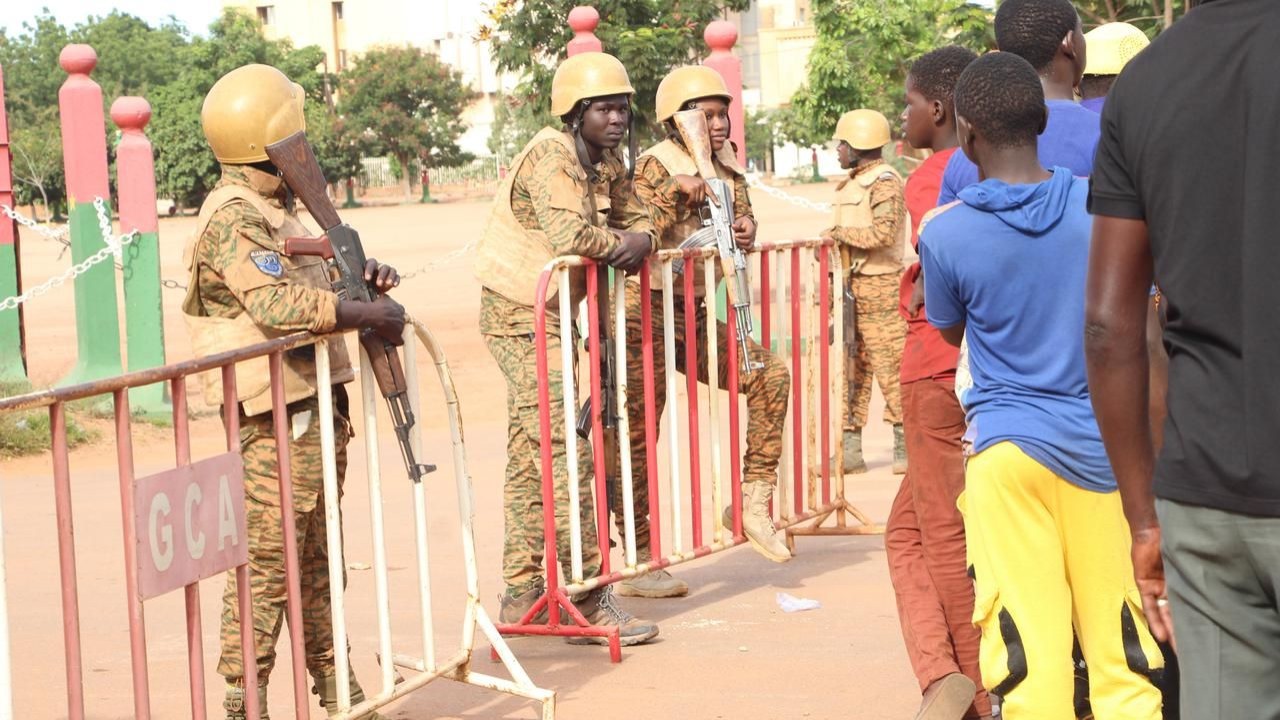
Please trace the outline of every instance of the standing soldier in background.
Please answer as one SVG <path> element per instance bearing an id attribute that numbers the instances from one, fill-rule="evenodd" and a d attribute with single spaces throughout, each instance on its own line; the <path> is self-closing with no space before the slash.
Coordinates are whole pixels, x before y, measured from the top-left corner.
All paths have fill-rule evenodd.
<path id="1" fill-rule="evenodd" d="M 835 134 L 841 166 L 851 172 L 837 187 L 834 226 L 822 234 L 839 242 L 850 274 L 849 286 L 855 309 L 856 326 L 853 346 L 847 347 L 846 370 L 849 405 L 843 437 L 843 473 L 861 473 L 867 470 L 862 450 L 862 429 L 867 421 L 873 374 L 886 401 L 885 420 L 894 427 L 893 473 L 904 474 L 908 466 L 903 429 L 899 375 L 906 325 L 898 312 L 898 292 L 903 268 L 904 249 L 912 233 L 906 215 L 903 181 L 899 173 L 882 158 L 882 148 L 891 140 L 888 120 L 878 111 L 862 109 L 846 113 L 838 122 Z"/>
<path id="2" fill-rule="evenodd" d="M 713 192 L 702 176 L 671 119 L 680 110 L 700 110 L 706 115 L 714 164 L 719 177 L 733 188 L 734 237 L 739 247 L 752 248 L 757 230 L 743 172 L 728 141 L 730 93 L 718 71 L 701 65 L 673 69 L 661 82 L 656 93 L 656 117 L 668 129 L 668 138 L 641 154 L 635 180 L 635 195 L 648 207 L 660 249 L 672 249 L 703 227 L 701 214 Z M 743 465 L 743 532 L 756 550 L 777 563 L 792 558 L 783 537 L 773 524 L 769 504 L 777 478 L 790 381 L 784 362 L 752 340 L 748 340 L 749 360 L 757 369 L 739 375 L 739 386 L 748 403 L 747 445 Z M 649 561 L 649 506 L 645 441 L 641 303 L 650 303 L 654 336 L 663 333 L 663 304 L 660 284 L 644 299 L 637 282 L 627 292 L 628 344 L 628 409 L 633 476 L 640 481 L 633 483 L 637 550 L 641 562 Z M 677 368 L 665 368 L 662 357 L 654 357 L 655 411 L 660 418 L 665 405 L 665 386 L 670 370 L 686 370 L 685 333 L 692 332 L 705 339 L 708 319 L 702 300 L 706 292 L 700 264 L 686 263 L 683 272 L 694 272 L 694 291 L 698 299 L 696 327 L 687 327 L 684 314 L 678 310 L 673 320 Z M 663 570 L 620 583 L 620 594 L 649 597 L 683 596 L 689 587 Z M 717 322 L 719 386 L 728 387 L 729 344 L 737 342 L 732 329 Z M 699 382 L 710 381 L 706 343 L 701 343 L 696 364 Z M 617 492 L 612 509 L 622 535 L 622 499 Z M 675 283 L 676 308 L 683 304 L 683 281 Z M 651 261 L 651 270 L 657 277 L 662 265 Z"/>
<path id="3" fill-rule="evenodd" d="M 500 187 L 477 251 L 476 275 L 482 286 L 480 330 L 508 385 L 508 459 L 504 492 L 505 519 L 504 578 L 506 589 L 501 601 L 500 621 L 518 623 L 544 593 L 543 558 L 544 539 L 541 450 L 534 312 L 539 277 L 546 263 L 560 255 L 582 255 L 629 272 L 638 269 L 654 247 L 648 216 L 631 193 L 627 171 L 617 151 L 630 126 L 630 102 L 634 92 L 624 66 L 611 55 L 591 51 L 562 61 L 552 81 L 551 111 L 564 122 L 564 129 L 543 128 L 511 163 L 511 172 Z M 575 380 L 574 368 L 560 368 L 560 324 L 574 319 L 559 317 L 554 285 L 547 300 L 547 335 L 555 496 L 560 561 L 570 559 L 568 478 L 562 382 Z M 657 625 L 633 617 L 615 605 L 610 587 L 596 588 L 574 603 L 592 625 L 619 625 L 622 646 L 643 643 L 659 634 Z M 579 444 L 579 484 L 584 578 L 595 577 L 601 568 L 592 503 L 592 468 L 590 444 Z M 585 294 L 585 271 L 569 269 L 574 308 Z M 569 643 L 603 643 L 604 637 L 574 637 Z M 546 609 L 533 622 L 547 622 Z"/>
<path id="4" fill-rule="evenodd" d="M 1081 106 L 1097 113 L 1102 112 L 1108 94 L 1123 68 L 1151 43 L 1144 32 L 1131 24 L 1123 22 L 1114 22 L 1101 25 L 1084 34 L 1086 49 L 1086 65 L 1080 85 Z"/>
<path id="5" fill-rule="evenodd" d="M 323 259 L 285 255 L 284 239 L 311 234 L 297 218 L 292 194 L 265 153 L 265 147 L 304 129 L 303 90 L 272 66 L 248 65 L 228 73 L 213 86 L 204 102 L 201 117 L 204 133 L 222 168 L 222 178 L 201 207 L 197 229 L 185 252 L 191 275 L 183 310 L 196 356 L 228 351 L 299 331 L 321 333 L 369 327 L 397 346 L 403 342 L 404 309 L 384 294 L 374 303 L 343 301 L 331 290 Z M 334 715 L 339 706 L 333 643 L 320 425 L 314 345 L 285 354 L 284 390 L 291 436 L 290 453 L 307 666 L 324 709 Z M 243 461 L 259 699 L 263 719 L 267 718 L 266 689 L 286 608 L 286 572 L 276 444 L 267 358 L 237 364 L 238 408 L 222 407 L 223 413 L 238 412 Z M 222 655 L 217 671 L 227 679 L 225 707 L 228 720 L 246 718 L 237 590 L 234 573 L 227 574 L 221 626 Z M 351 428 L 345 383 L 354 378 L 344 343 L 330 344 L 338 479 L 342 483 Z M 399 283 L 397 271 L 370 258 L 364 276 L 383 293 Z M 221 404 L 222 388 L 213 373 L 205 373 L 204 394 L 209 404 Z M 350 698 L 355 705 L 366 699 L 352 673 Z M 382 718 L 373 712 L 365 720 Z"/>

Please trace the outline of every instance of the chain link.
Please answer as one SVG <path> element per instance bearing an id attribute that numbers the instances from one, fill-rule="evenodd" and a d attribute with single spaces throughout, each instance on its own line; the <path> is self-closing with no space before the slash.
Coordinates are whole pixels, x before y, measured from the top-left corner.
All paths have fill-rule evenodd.
<path id="1" fill-rule="evenodd" d="M 751 175 L 746 177 L 750 186 L 761 191 L 770 196 L 796 206 L 826 214 L 831 212 L 832 208 L 831 204 L 813 201 L 806 198 L 788 193 L 780 189 L 767 185 L 756 175 Z"/>
<path id="2" fill-rule="evenodd" d="M 113 255 L 122 252 L 123 248 L 136 240 L 139 234 L 136 230 L 117 236 L 112 233 L 111 220 L 103 198 L 96 198 L 93 204 L 98 218 L 99 227 L 105 246 L 83 261 L 74 265 L 60 275 L 54 277 L 22 294 L 0 300 L 0 312 L 15 309 L 21 304 L 43 295 L 86 272 L 94 266 L 103 262 Z M 5 214 L 47 236 L 50 234 L 43 229 L 24 222 L 25 218 L 16 217 L 11 208 L 0 206 L 5 209 Z"/>
<path id="3" fill-rule="evenodd" d="M 477 239 L 472 239 L 463 247 L 445 254 L 431 262 L 417 268 L 412 271 L 405 273 L 401 273 L 400 277 L 402 281 L 409 280 L 435 268 L 446 265 L 474 251 L 478 243 Z"/>

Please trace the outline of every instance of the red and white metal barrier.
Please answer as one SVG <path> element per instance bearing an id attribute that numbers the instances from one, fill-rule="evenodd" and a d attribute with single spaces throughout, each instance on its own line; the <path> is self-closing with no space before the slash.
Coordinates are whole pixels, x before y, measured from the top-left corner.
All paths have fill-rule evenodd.
<path id="1" fill-rule="evenodd" d="M 86 715 L 80 622 L 82 617 L 76 561 L 66 418 L 66 403 L 109 393 L 113 396 L 128 608 L 134 717 L 143 720 L 152 717 L 144 602 L 171 589 L 184 588 L 191 717 L 204 719 L 208 701 L 221 702 L 221 687 L 211 699 L 205 687 L 205 636 L 200 623 L 200 581 L 232 569 L 236 571 L 245 687 L 257 686 L 253 633 L 235 377 L 235 365 L 265 355 L 269 360 L 286 558 L 287 608 L 295 718 L 311 717 L 306 675 L 297 538 L 294 522 L 288 422 L 282 377 L 284 352 L 306 345 L 316 344 L 334 643 L 342 718 L 360 717 L 443 677 L 539 702 L 543 720 L 554 718 L 555 693 L 536 687 L 521 667 L 480 604 L 473 525 L 474 512 L 457 396 L 443 351 L 422 323 L 406 325 L 405 366 L 414 411 L 421 417 L 416 357 L 419 345 L 427 350 L 438 378 L 449 417 L 452 451 L 452 464 L 458 507 L 461 552 L 451 548 L 443 557 L 460 557 L 465 575 L 464 619 L 459 647 L 440 654 L 433 619 L 426 509 L 429 482 L 414 485 L 411 518 L 414 530 L 418 597 L 413 600 L 420 644 L 412 653 L 397 653 L 392 645 L 391 608 L 377 417 L 379 398 L 371 372 L 360 372 L 376 595 L 380 680 L 360 705 L 352 707 L 350 699 L 347 619 L 332 394 L 327 343 L 346 341 L 340 336 L 293 335 L 243 349 L 99 381 L 0 400 L 0 412 L 45 407 L 50 412 L 62 606 L 68 719 L 82 720 Z M 129 389 L 167 381 L 172 391 L 175 468 L 143 479 L 135 476 Z M 191 455 L 186 378 L 208 371 L 221 371 L 225 415 L 226 453 L 194 462 Z M 487 638 L 510 672 L 511 681 L 474 672 L 471 668 L 477 629 Z M 0 716 L 8 717 L 12 686 L 7 645 L 0 645 Z M 244 694 L 249 718 L 261 717 L 257 693 Z M 0 612 L 0 642 L 6 639 L 8 617 Z M 413 432 L 414 449 L 422 450 L 420 424 Z M 156 517 L 172 521 L 157 530 Z M 393 476 L 402 476 L 395 457 Z M 395 667 L 411 671 L 403 679 Z M 361 368 L 368 367 L 362 351 Z"/>
<path id="2" fill-rule="evenodd" d="M 552 283 L 557 283 L 561 358 L 570 527 L 556 526 L 546 302 L 539 299 L 535 312 L 543 484 L 546 592 L 520 623 L 499 626 L 503 634 L 608 636 L 613 661 L 621 659 L 616 628 L 589 627 L 568 596 L 698 558 L 742 544 L 742 428 L 739 389 L 740 358 L 734 305 L 727 302 L 725 323 L 715 323 L 716 248 L 658 251 L 664 324 L 659 350 L 655 350 L 649 296 L 655 282 L 647 263 L 637 281 L 622 282 L 616 273 L 611 288 L 600 288 L 592 260 L 577 256 L 556 257 L 542 273 L 537 296 L 543 299 Z M 774 507 L 776 526 L 786 530 L 790 546 L 795 535 L 875 534 L 884 531 L 845 498 L 844 475 L 831 469 L 842 467 L 841 431 L 845 405 L 842 324 L 830 320 L 843 317 L 843 292 L 837 292 L 843 270 L 835 242 L 815 239 L 758 244 L 754 251 L 759 341 L 767 350 L 775 344 L 789 368 L 791 391 Z M 568 273 L 571 268 L 587 268 L 587 335 L 585 365 L 589 370 L 594 470 L 594 514 L 602 568 L 596 577 L 584 577 L 580 508 L 593 499 L 580 497 L 576 411 L 580 403 L 573 375 L 577 357 Z M 599 325 L 612 321 L 617 373 L 616 410 L 624 523 L 620 568 L 612 568 L 602 425 Z M 643 388 L 627 388 L 626 293 L 641 293 Z M 636 482 L 648 483 L 651 562 L 638 563 L 633 492 Z M 648 477 L 633 479 L 629 428 L 644 423 Z M 655 352 L 661 352 L 667 375 L 664 444 L 658 441 L 659 418 L 656 412 Z M 727 332 L 728 398 L 719 397 L 717 328 Z M 704 411 L 697 376 L 698 344 L 707 343 L 708 385 Z M 685 364 L 678 367 L 674 320 L 679 309 L 685 321 Z M 568 579 L 561 580 L 556 538 L 569 532 Z M 599 291 L 613 292 L 614 318 L 599 319 L 596 298 Z M 627 394 L 638 390 L 644 393 L 644 417 L 628 417 Z M 707 303 L 706 337 L 698 337 L 696 315 L 702 302 Z M 695 274 L 702 272 L 708 292 L 703 300 L 694 296 Z M 685 374 L 686 396 L 682 408 L 673 370 Z M 530 622 L 549 604 L 553 608 L 545 625 Z M 729 503 L 733 525 L 726 528 L 720 512 Z M 574 623 L 561 625 L 557 606 L 568 613 Z M 685 265 L 678 277 L 672 266 L 677 259 Z M 728 431 L 721 422 L 722 409 L 728 412 Z M 709 453 L 702 452 L 705 431 Z"/>

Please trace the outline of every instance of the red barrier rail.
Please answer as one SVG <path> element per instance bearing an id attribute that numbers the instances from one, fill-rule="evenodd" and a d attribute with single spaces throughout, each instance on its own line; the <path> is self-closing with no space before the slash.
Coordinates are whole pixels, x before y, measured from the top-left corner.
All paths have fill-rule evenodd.
<path id="1" fill-rule="evenodd" d="M 569 596 L 743 544 L 739 345 L 732 336 L 726 338 L 727 372 L 731 537 L 720 532 L 719 506 L 712 508 L 716 532 L 709 542 L 704 531 L 704 494 L 709 487 L 713 501 L 722 496 L 719 456 L 710 457 L 712 479 L 706 483 L 700 433 L 706 428 L 698 386 L 699 344 L 697 320 L 702 299 L 693 293 L 698 265 L 714 264 L 714 248 L 658 252 L 662 278 L 664 372 L 667 377 L 667 491 L 658 467 L 660 461 L 652 307 L 653 278 L 648 264 L 629 283 L 614 279 L 616 327 L 625 328 L 625 292 L 641 292 L 639 349 L 644 381 L 644 418 L 626 417 L 627 424 L 643 422 L 649 499 L 650 562 L 635 563 L 628 539 L 633 536 L 636 519 L 629 503 L 624 511 L 623 568 L 613 568 L 609 540 L 611 530 L 604 469 L 600 361 L 602 349 L 595 329 L 611 318 L 600 318 L 595 297 L 608 288 L 599 287 L 594 261 L 572 255 L 551 261 L 539 279 L 537 297 L 544 298 L 556 282 L 561 340 L 571 528 L 558 528 L 555 519 L 555 486 L 550 377 L 548 302 L 540 300 L 534 310 L 541 438 L 546 592 L 518 623 L 498 626 L 504 634 L 608 637 L 613 661 L 621 659 L 616 628 L 590 627 L 569 600 Z M 787 531 L 787 544 L 794 546 L 793 534 L 869 534 L 883 531 L 845 498 L 841 474 L 832 482 L 830 458 L 833 445 L 840 464 L 840 444 L 832 441 L 841 431 L 831 420 L 843 417 L 844 395 L 832 392 L 831 359 L 830 319 L 842 316 L 843 295 L 831 292 L 831 275 L 843 272 L 832 241 L 804 240 L 761 244 L 752 252 L 759 257 L 760 343 L 769 350 L 776 336 L 770 308 L 774 301 L 789 303 L 789 332 L 777 334 L 779 357 L 790 356 L 791 394 L 789 448 L 779 469 L 779 488 L 790 472 L 791 503 L 779 503 L 776 526 Z M 596 527 L 602 565 L 597 577 L 583 577 L 582 542 L 576 527 L 581 502 L 592 502 L 577 491 L 576 402 L 574 309 L 568 300 L 570 269 L 587 271 L 586 358 L 591 409 Z M 682 464 L 678 407 L 671 373 L 682 369 L 685 377 L 688 465 Z M 673 326 L 678 295 L 685 326 L 682 367 L 677 368 Z M 771 254 L 788 253 L 790 262 L 783 284 L 773 283 Z M 568 581 L 560 577 L 559 537 L 566 529 L 569 533 Z M 625 364 L 618 363 L 618 416 L 627 414 Z M 722 398 L 709 396 L 714 449 L 720 447 L 717 405 Z M 725 333 L 735 333 L 736 319 L 733 304 L 726 303 Z M 684 261 L 682 292 L 678 291 L 671 266 L 674 260 Z M 706 339 L 710 364 L 717 325 L 711 325 Z M 670 522 L 663 520 L 663 496 L 671 506 Z M 692 548 L 684 548 L 685 524 L 691 529 Z M 531 623 L 546 608 L 550 609 L 546 623 Z M 562 625 L 557 609 L 565 611 L 572 621 Z M 681 498 L 687 490 L 690 507 L 686 516 Z M 681 468 L 688 468 L 689 486 L 684 489 Z M 843 366 L 837 363 L 837 385 L 842 385 Z M 820 527 L 834 515 L 835 527 Z M 835 336 L 839 342 L 845 329 L 837 326 Z M 805 465 L 806 430 L 810 457 Z M 715 294 L 709 289 L 706 302 L 711 305 Z M 614 341 L 627 344 L 624 331 Z M 714 306 L 706 308 L 711 323 Z"/>

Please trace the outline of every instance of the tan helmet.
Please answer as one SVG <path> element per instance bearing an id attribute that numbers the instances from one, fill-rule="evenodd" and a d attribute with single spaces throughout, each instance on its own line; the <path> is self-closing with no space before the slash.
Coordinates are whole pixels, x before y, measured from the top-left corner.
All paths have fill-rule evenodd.
<path id="1" fill-rule="evenodd" d="M 729 104 L 732 100 L 732 96 L 722 76 L 714 69 L 700 65 L 680 66 L 667 74 L 659 84 L 656 95 L 656 113 L 658 122 L 664 122 L 682 109 L 688 102 L 707 97 L 719 97 Z"/>
<path id="2" fill-rule="evenodd" d="M 268 160 L 265 147 L 306 129 L 303 111 L 304 90 L 278 69 L 264 64 L 249 64 L 231 71 L 217 81 L 206 96 L 201 113 L 201 123 L 207 140 L 216 158 L 224 164 L 247 164 Z"/>
<path id="3" fill-rule="evenodd" d="M 1150 41 L 1143 31 L 1132 25 L 1122 22 L 1114 22 L 1101 25 L 1084 34 L 1087 49 L 1085 75 L 1098 75 L 1102 76 L 1119 75 L 1124 66 L 1135 56 L 1149 45 Z"/>
<path id="4" fill-rule="evenodd" d="M 845 141 L 856 150 L 868 150 L 880 148 L 888 144 L 891 138 L 889 122 L 882 113 L 869 109 L 858 109 L 844 114 L 838 122 L 834 135 L 836 141 Z"/>
<path id="5" fill-rule="evenodd" d="M 626 69 L 616 57 L 602 52 L 588 52 L 569 57 L 557 67 L 552 83 L 551 100 L 551 112 L 557 117 L 562 117 L 570 113 L 579 102 L 593 98 L 617 95 L 633 95 L 635 91 L 631 84 Z"/>

